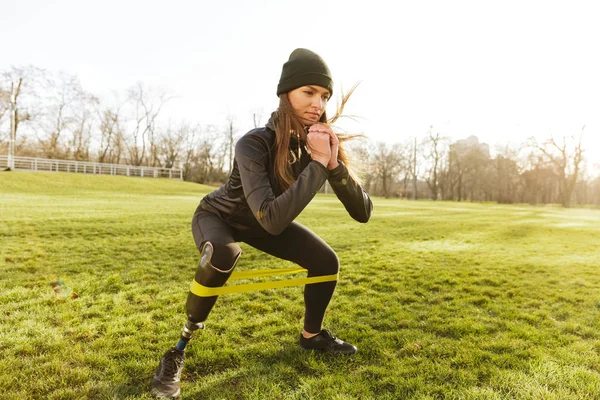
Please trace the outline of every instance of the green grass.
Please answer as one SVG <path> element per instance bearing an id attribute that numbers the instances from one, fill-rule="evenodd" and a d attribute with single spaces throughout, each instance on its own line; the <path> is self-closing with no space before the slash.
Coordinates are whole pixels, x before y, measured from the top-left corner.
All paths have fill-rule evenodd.
<path id="1" fill-rule="evenodd" d="M 297 220 L 311 227 L 338 251 L 342 266 L 340 282 L 324 323 L 338 336 L 359 346 L 359 353 L 352 357 L 336 357 L 301 351 L 297 345 L 303 317 L 302 287 L 221 296 L 206 325 L 188 346 L 182 391 L 185 399 L 600 399 L 600 210 L 376 199 L 373 218 L 366 226 L 352 221 L 334 196 L 319 195 Z M 12 173 L 0 174 L 0 399 L 149 399 L 150 382 L 161 354 L 176 342 L 185 318 L 184 305 L 198 256 L 190 231 L 191 216 L 200 198 L 212 188 L 178 181 L 55 173 Z M 244 252 L 237 270 L 291 266 L 242 244 Z"/>

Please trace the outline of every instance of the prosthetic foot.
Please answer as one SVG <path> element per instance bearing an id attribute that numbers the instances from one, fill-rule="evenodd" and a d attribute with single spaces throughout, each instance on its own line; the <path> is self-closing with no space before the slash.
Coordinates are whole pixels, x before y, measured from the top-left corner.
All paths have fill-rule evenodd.
<path id="1" fill-rule="evenodd" d="M 156 397 L 169 399 L 172 398 L 178 398 L 180 394 L 180 378 L 184 363 L 184 351 L 173 347 L 164 354 L 159 364 L 152 382 L 152 392 Z"/>

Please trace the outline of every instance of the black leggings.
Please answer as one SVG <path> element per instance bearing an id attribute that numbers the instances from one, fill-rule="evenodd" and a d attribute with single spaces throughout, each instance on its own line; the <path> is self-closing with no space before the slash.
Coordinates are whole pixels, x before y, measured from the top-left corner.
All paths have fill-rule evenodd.
<path id="1" fill-rule="evenodd" d="M 241 253 L 241 249 L 236 242 L 244 242 L 257 249 L 279 258 L 293 262 L 308 270 L 308 277 L 337 274 L 339 269 L 339 260 L 333 249 L 317 235 L 301 224 L 294 222 L 283 231 L 280 235 L 274 236 L 265 232 L 251 235 L 247 232 L 238 230 L 229 225 L 217 216 L 209 212 L 201 211 L 194 215 L 192 223 L 192 231 L 197 248 L 200 250 L 204 241 L 209 241 L 213 245 L 214 251 L 212 263 L 217 269 L 228 270 L 235 264 Z M 336 286 L 336 281 L 327 282 L 305 285 L 304 291 L 305 311 L 304 329 L 311 334 L 320 332 L 325 311 L 330 301 Z"/>

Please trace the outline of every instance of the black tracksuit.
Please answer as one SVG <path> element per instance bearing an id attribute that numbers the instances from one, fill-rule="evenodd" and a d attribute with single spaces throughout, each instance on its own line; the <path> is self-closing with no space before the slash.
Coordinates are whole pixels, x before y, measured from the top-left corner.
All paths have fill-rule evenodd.
<path id="1" fill-rule="evenodd" d="M 270 120 L 265 127 L 254 129 L 243 136 L 236 145 L 233 169 L 226 183 L 218 189 L 204 197 L 196 210 L 192 223 L 192 230 L 196 246 L 200 249 L 203 242 L 210 241 L 214 249 L 212 264 L 219 269 L 228 270 L 235 264 L 241 252 L 236 242 L 242 241 L 273 256 L 293 262 L 308 270 L 308 277 L 336 274 L 339 268 L 339 262 L 336 254 L 331 247 L 309 229 L 294 221 L 327 180 L 351 217 L 360 222 L 368 222 L 372 211 L 372 202 L 357 182 L 352 179 L 343 163 L 331 171 L 318 162 L 314 161 L 296 137 L 291 138 L 290 150 L 297 156 L 299 146 L 302 156 L 291 165 L 295 181 L 285 192 L 277 181 L 274 173 L 275 139 L 276 133 Z M 335 288 L 336 282 L 326 282 L 306 285 L 304 295 L 306 306 L 304 329 L 312 333 L 319 333 L 325 311 Z"/>

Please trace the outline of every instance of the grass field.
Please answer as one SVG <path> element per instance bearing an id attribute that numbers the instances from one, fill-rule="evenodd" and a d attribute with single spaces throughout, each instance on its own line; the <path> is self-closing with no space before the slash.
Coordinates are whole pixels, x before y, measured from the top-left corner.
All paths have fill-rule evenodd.
<path id="1" fill-rule="evenodd" d="M 302 287 L 221 296 L 207 322 L 207 328 L 196 335 L 188 347 L 182 390 L 186 399 L 600 399 L 600 211 L 541 207 L 374 199 L 374 216 L 366 226 L 352 221 L 334 196 L 319 195 L 298 219 L 316 231 L 338 251 L 342 266 L 340 281 L 324 325 L 360 349 L 354 357 L 335 357 L 302 351 L 297 344 L 303 316 Z M 211 187 L 165 180 L 51 173 L 4 173 L 0 173 L 0 399 L 149 399 L 150 383 L 159 358 L 165 350 L 175 344 L 185 319 L 184 305 L 198 256 L 190 231 L 191 216 L 199 200 Z M 243 245 L 244 253 L 237 270 L 261 269 L 291 266 Z"/>

